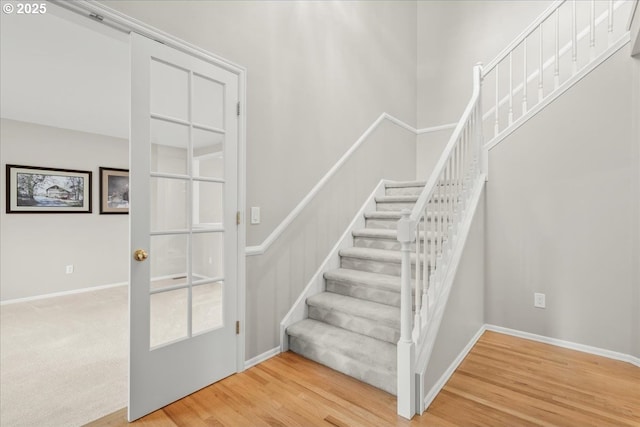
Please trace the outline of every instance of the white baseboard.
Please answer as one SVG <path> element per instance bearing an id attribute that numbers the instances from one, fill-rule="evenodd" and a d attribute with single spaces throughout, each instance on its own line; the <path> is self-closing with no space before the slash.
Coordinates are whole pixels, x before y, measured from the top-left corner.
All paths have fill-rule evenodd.
<path id="1" fill-rule="evenodd" d="M 91 287 L 72 290 L 52 293 L 29 297 L 6 300 L 0 302 L 0 306 L 33 301 L 57 297 L 77 294 L 101 290 L 124 286 L 128 285 L 128 282 L 121 282 L 112 284 Z"/>
<path id="2" fill-rule="evenodd" d="M 512 329 L 494 325 L 487 324 L 484 329 L 491 331 L 548 344 L 599 356 L 611 359 L 630 363 L 636 366 L 640 367 L 640 358 L 631 355 L 591 346 L 563 340 Z"/>
<path id="3" fill-rule="evenodd" d="M 486 329 L 486 325 L 482 325 L 476 333 L 465 346 L 429 391 L 425 396 L 422 411 L 423 412 L 428 408 L 452 375 L 485 331 Z"/>
<path id="4" fill-rule="evenodd" d="M 280 352 L 280 345 L 259 355 L 248 360 L 244 364 L 244 370 L 248 369 L 265 361 L 279 354 Z"/>

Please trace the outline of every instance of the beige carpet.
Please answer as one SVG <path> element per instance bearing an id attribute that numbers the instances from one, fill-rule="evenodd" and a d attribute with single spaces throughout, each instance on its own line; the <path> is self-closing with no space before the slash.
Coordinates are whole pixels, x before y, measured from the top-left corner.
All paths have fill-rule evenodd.
<path id="1" fill-rule="evenodd" d="M 127 406 L 128 334 L 128 286 L 120 286 L 115 288 L 30 302 L 0 306 L 0 427 L 24 426 L 79 426 Z"/>

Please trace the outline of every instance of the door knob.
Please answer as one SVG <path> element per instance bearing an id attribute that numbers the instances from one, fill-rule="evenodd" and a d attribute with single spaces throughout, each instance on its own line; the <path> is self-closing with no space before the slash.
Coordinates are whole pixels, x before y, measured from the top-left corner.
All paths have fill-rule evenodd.
<path id="1" fill-rule="evenodd" d="M 145 260 L 148 258 L 148 254 L 145 250 L 141 249 L 137 249 L 134 253 L 133 257 L 135 260 L 140 262 Z"/>

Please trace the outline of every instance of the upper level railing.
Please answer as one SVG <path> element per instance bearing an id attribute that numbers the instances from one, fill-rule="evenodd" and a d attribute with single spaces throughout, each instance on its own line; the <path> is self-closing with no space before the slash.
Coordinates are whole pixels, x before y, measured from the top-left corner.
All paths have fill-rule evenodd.
<path id="1" fill-rule="evenodd" d="M 483 88 L 485 95 L 483 117 L 485 125 L 485 141 L 491 141 L 534 107 L 538 106 L 563 84 L 577 74 L 611 46 L 627 31 L 626 25 L 634 0 L 562 0 L 555 2 L 492 61 L 483 70 Z"/>
<path id="2" fill-rule="evenodd" d="M 398 414 L 410 419 L 415 413 L 415 390 L 416 358 L 424 355 L 421 351 L 433 344 L 438 327 L 430 329 L 437 310 L 443 303 L 443 290 L 449 267 L 453 265 L 452 254 L 461 224 L 470 213 L 468 207 L 479 181 L 486 173 L 486 141 L 495 141 L 503 136 L 529 113 L 541 108 L 559 93 L 559 88 L 598 63 L 598 56 L 610 54 L 612 47 L 621 46 L 628 38 L 626 21 L 636 0 L 563 0 L 555 2 L 501 53 L 483 69 L 480 65 L 474 67 L 472 97 L 416 204 L 412 212 L 404 211 L 398 225 L 398 239 L 401 243 L 402 258 L 401 281 L 401 336 L 398 346 Z M 412 317 L 412 281 L 414 286 L 414 313 Z M 483 100 L 482 93 L 492 94 Z"/>
<path id="3" fill-rule="evenodd" d="M 423 330 L 430 318 L 441 289 L 437 289 L 438 284 L 443 283 L 443 275 L 450 260 L 453 238 L 456 234 L 471 195 L 471 189 L 481 175 L 482 122 L 481 107 L 481 65 L 476 65 L 473 71 L 473 92 L 472 97 L 412 211 L 405 210 L 398 224 L 398 239 L 401 243 L 402 261 L 401 284 L 401 336 L 398 346 L 398 413 L 408 418 L 413 416 L 415 408 L 411 406 L 415 401 L 413 382 L 416 344 L 420 343 Z M 414 281 L 415 314 L 412 322 L 411 281 L 413 276 Z M 411 245 L 415 241 L 415 253 L 411 253 Z"/>

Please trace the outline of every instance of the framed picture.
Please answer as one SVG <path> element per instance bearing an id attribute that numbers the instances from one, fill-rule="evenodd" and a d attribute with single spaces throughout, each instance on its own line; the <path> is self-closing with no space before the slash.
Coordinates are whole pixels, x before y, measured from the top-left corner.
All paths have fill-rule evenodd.
<path id="1" fill-rule="evenodd" d="M 91 195 L 92 183 L 92 171 L 86 171 L 15 165 L 7 165 L 6 166 L 6 213 L 92 213 Z"/>
<path id="2" fill-rule="evenodd" d="M 100 178 L 100 214 L 129 214 L 129 171 L 126 169 L 120 169 L 101 167 L 99 168 Z"/>

